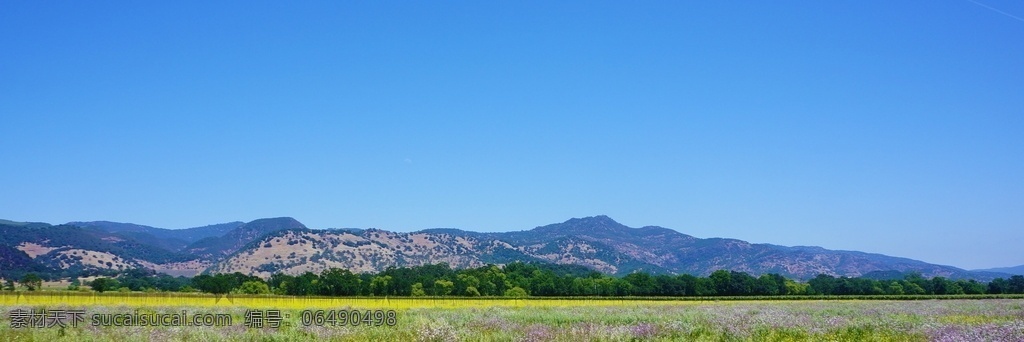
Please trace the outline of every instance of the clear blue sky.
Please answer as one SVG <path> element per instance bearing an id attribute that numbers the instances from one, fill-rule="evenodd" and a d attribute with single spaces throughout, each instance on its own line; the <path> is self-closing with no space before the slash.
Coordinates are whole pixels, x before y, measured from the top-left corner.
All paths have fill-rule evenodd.
<path id="1" fill-rule="evenodd" d="M 0 218 L 58 223 L 76 220 L 109 220 L 175 228 L 289 215 L 312 227 L 374 227 L 402 231 L 444 226 L 483 231 L 523 230 L 576 217 L 604 214 L 630 226 L 660 225 L 699 237 L 728 237 L 786 245 L 808 245 L 882 253 L 967 268 L 1024 265 L 1024 2 L 1003 0 L 947 1 L 572 2 L 484 1 L 452 2 L 207 2 L 155 4 L 132 2 L 6 2 L 0 6 Z"/>

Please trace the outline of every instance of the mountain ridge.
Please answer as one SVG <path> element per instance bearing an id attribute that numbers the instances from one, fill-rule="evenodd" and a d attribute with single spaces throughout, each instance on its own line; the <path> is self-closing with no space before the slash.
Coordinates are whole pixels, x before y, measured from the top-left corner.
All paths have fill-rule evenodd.
<path id="1" fill-rule="evenodd" d="M 973 271 L 906 258 L 856 251 L 837 251 L 815 246 L 784 246 L 724 238 L 698 238 L 661 226 L 628 227 L 607 216 L 599 215 L 568 220 L 520 231 L 498 232 L 478 232 L 453 228 L 433 228 L 410 232 L 396 232 L 373 228 L 311 229 L 291 217 L 269 218 L 177 230 L 105 221 L 75 222 L 57 226 L 13 225 L 0 221 L 0 244 L 9 247 L 0 254 L 0 265 L 9 264 L 18 269 L 36 269 L 46 267 L 63 272 L 141 268 L 180 275 L 193 275 L 200 272 L 239 272 L 264 276 L 277 272 L 295 274 L 335 267 L 361 272 L 372 272 L 395 266 L 411 266 L 442 262 L 458 268 L 523 261 L 582 266 L 608 274 L 621 275 L 637 271 L 706 276 L 718 268 L 755 274 L 774 273 L 799 279 L 808 279 L 819 274 L 838 276 L 858 276 L 876 272 L 916 272 L 924 275 L 985 280 L 1003 275 L 995 272 Z M 187 237 L 174 231 L 195 233 Z"/>
<path id="2" fill-rule="evenodd" d="M 1014 275 L 1024 275 L 1024 265 L 1017 265 L 1019 266 L 1004 267 L 1000 267 L 984 269 L 976 269 L 971 271 L 978 272 L 989 272 L 1002 273 Z"/>
<path id="3" fill-rule="evenodd" d="M 86 222 L 74 221 L 65 224 L 84 228 L 99 230 L 125 238 L 141 241 L 147 241 L 151 244 L 172 252 L 178 252 L 193 243 L 204 238 L 222 236 L 232 229 L 245 224 L 241 222 L 233 222 L 181 229 L 167 229 L 131 223 L 126 223 L 107 221 L 92 221 Z"/>
<path id="4" fill-rule="evenodd" d="M 965 277 L 992 278 L 994 274 L 975 274 L 952 266 L 936 265 L 912 259 L 855 251 L 834 251 L 818 247 L 790 247 L 767 244 L 754 244 L 738 239 L 716 238 L 700 239 L 666 228 L 655 226 L 632 228 L 618 223 L 606 216 L 578 218 L 521 231 L 499 232 L 478 232 L 449 228 L 435 228 L 403 233 L 374 229 L 346 232 L 346 239 L 363 239 L 358 243 L 391 245 L 381 241 L 380 232 L 386 232 L 389 239 L 421 239 L 428 236 L 455 244 L 453 238 L 464 239 L 458 243 L 470 244 L 470 261 L 459 259 L 468 266 L 517 258 L 563 264 L 583 265 L 605 273 L 622 274 L 640 270 L 652 272 L 683 273 L 706 275 L 715 269 L 729 269 L 757 274 L 770 272 L 806 279 L 821 273 L 839 276 L 856 276 L 870 272 L 891 270 L 919 272 L 923 274 L 959 278 Z M 217 271 L 253 271 L 258 268 L 286 272 L 299 265 L 293 272 L 308 268 L 310 261 L 329 260 L 320 267 L 345 267 L 358 269 L 364 265 L 359 262 L 346 263 L 343 259 L 333 258 L 321 248 L 358 255 L 359 248 L 335 246 L 325 247 L 313 245 L 295 251 L 264 240 L 264 244 L 281 250 L 279 254 L 260 250 L 264 247 L 255 247 L 253 253 L 266 258 L 280 258 L 281 262 L 261 263 L 257 260 L 245 260 L 246 251 L 236 252 L 235 258 L 219 265 Z M 298 245 L 300 239 L 341 239 L 328 232 L 322 233 L 314 231 L 286 237 Z M 387 256 L 395 258 L 396 265 L 416 265 L 422 256 L 406 255 L 399 251 Z M 467 254 L 437 250 L 437 261 Z M 364 250 L 364 257 L 372 257 L 383 252 Z M 399 246 L 412 253 L 416 245 Z M 369 235 L 364 232 L 378 232 Z"/>

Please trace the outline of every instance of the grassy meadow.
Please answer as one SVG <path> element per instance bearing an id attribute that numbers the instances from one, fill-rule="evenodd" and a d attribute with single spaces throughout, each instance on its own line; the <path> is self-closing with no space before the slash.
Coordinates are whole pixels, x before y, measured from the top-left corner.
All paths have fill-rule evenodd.
<path id="1" fill-rule="evenodd" d="M 18 293 L 0 295 L 0 341 L 207 341 L 295 341 L 320 340 L 363 341 L 612 341 L 1024 341 L 1024 299 L 887 300 L 745 300 L 701 301 L 584 299 L 356 298 L 331 298 L 264 296 L 223 296 L 150 293 L 109 294 L 60 292 Z M 91 325 L 89 317 L 94 314 L 176 313 L 184 311 L 190 314 L 212 313 L 232 316 L 231 326 L 116 327 Z M 87 317 L 76 327 L 12 328 L 12 311 L 75 309 L 84 310 Z M 327 314 L 338 311 L 387 310 L 395 313 L 393 325 L 368 322 L 342 322 Z M 244 324 L 249 309 L 281 310 L 283 324 L 279 327 L 252 328 Z"/>

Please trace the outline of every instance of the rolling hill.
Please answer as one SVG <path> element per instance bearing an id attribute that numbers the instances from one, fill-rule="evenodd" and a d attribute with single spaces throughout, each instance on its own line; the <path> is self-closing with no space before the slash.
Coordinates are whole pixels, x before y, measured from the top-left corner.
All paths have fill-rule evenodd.
<path id="1" fill-rule="evenodd" d="M 991 272 L 1008 274 L 1013 275 L 1024 275 L 1024 265 L 1018 265 L 1020 266 L 1008 267 L 1004 267 L 987 269 L 973 270 L 976 272 Z"/>
<path id="2" fill-rule="evenodd" d="M 116 272 L 134 268 L 145 268 L 174 275 L 192 276 L 206 269 L 224 255 L 260 236 L 277 230 L 305 227 L 291 218 L 257 220 L 246 224 L 236 222 L 179 230 L 164 229 L 134 224 L 103 221 L 89 222 L 73 222 L 56 226 L 43 223 L 23 223 L 8 221 L 0 223 L 0 265 L 11 265 L 0 269 L 0 277 L 15 277 L 26 272 L 39 272 L 59 275 L 88 274 L 99 272 Z"/>
<path id="3" fill-rule="evenodd" d="M 879 271 L 918 272 L 926 276 L 987 279 L 1000 275 L 995 273 L 981 273 L 904 258 L 852 251 L 837 251 L 816 247 L 790 247 L 765 244 L 752 244 L 741 240 L 716 238 L 700 239 L 665 228 L 652 226 L 637 228 L 627 227 L 605 216 L 573 219 L 524 231 L 499 233 L 482 233 L 450 229 L 431 229 L 408 233 L 391 232 L 380 230 L 285 230 L 247 245 L 210 268 L 217 272 L 240 272 L 265 276 L 273 272 L 298 273 L 336 267 L 359 271 L 378 271 L 387 266 L 410 266 L 444 262 L 456 267 L 471 267 L 492 263 L 504 263 L 512 261 L 539 261 L 560 264 L 582 265 L 604 273 L 621 275 L 636 271 L 659 273 L 686 273 L 705 276 L 718 269 L 741 271 L 753 274 L 776 273 L 800 279 L 808 279 L 822 273 L 838 276 L 857 276 Z"/>
<path id="4" fill-rule="evenodd" d="M 105 221 L 93 221 L 89 222 L 70 222 L 66 224 L 86 228 L 95 229 L 122 236 L 139 240 L 153 241 L 160 247 L 173 251 L 178 251 L 199 240 L 206 238 L 214 238 L 222 236 L 228 232 L 243 225 L 243 222 L 232 222 L 185 229 L 173 229 L 157 228 L 143 225 Z"/>
<path id="5" fill-rule="evenodd" d="M 297 220 L 287 217 L 260 219 L 245 223 L 235 222 L 181 230 L 171 230 L 140 225 L 102 221 L 72 223 L 53 226 L 47 224 L 0 221 L 0 264 L 6 274 L 43 271 L 63 274 L 101 270 L 118 271 L 133 268 L 145 268 L 174 275 L 193 275 L 203 271 L 228 273 L 239 272 L 266 277 L 275 272 L 294 274 L 319 271 L 334 267 L 360 272 L 374 272 L 395 266 L 412 266 L 444 262 L 457 268 L 522 261 L 582 266 L 608 274 L 622 275 L 637 271 L 677 274 L 684 273 L 705 276 L 718 269 L 741 271 L 756 275 L 772 272 L 798 279 L 808 279 L 822 273 L 837 276 L 858 276 L 917 272 L 928 277 L 969 278 L 987 280 L 1007 274 L 993 272 L 971 271 L 904 258 L 862 252 L 829 250 L 819 247 L 754 244 L 735 239 L 715 238 L 701 239 L 666 228 L 654 226 L 630 228 L 606 216 L 596 216 L 569 220 L 522 231 L 487 233 L 450 229 L 430 229 L 407 233 L 373 229 L 310 229 Z"/>

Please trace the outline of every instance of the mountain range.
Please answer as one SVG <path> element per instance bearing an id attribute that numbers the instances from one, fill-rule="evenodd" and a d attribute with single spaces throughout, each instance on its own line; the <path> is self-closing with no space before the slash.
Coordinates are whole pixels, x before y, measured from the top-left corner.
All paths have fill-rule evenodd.
<path id="1" fill-rule="evenodd" d="M 1024 275 L 1024 265 L 1017 265 L 1019 266 L 1008 267 L 1004 267 L 985 269 L 973 270 L 976 272 L 990 272 L 1007 274 L 1014 275 Z"/>
<path id="2" fill-rule="evenodd" d="M 820 274 L 851 277 L 916 272 L 928 277 L 971 278 L 985 281 L 1010 275 L 998 270 L 968 270 L 886 255 L 800 246 L 794 247 L 749 243 L 741 240 L 720 238 L 696 238 L 671 229 L 654 226 L 630 228 L 606 216 L 593 216 L 512 232 L 475 232 L 456 229 L 429 229 L 413 232 L 395 232 L 377 229 L 311 229 L 291 217 L 259 219 L 247 223 L 233 222 L 176 230 L 109 221 L 74 222 L 58 225 L 0 220 L 0 277 L 14 277 L 27 272 L 39 272 L 62 276 L 117 272 L 138 267 L 174 275 L 191 276 L 202 272 L 219 273 L 238 272 L 265 277 L 277 272 L 292 274 L 321 271 L 333 267 L 359 272 L 378 272 L 388 267 L 421 265 L 444 262 L 456 268 L 522 261 L 580 265 L 608 274 L 622 275 L 637 271 L 706 276 L 718 268 L 755 274 L 774 273 L 797 279 L 808 279 Z"/>

